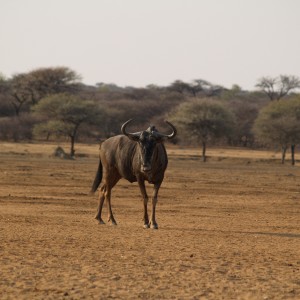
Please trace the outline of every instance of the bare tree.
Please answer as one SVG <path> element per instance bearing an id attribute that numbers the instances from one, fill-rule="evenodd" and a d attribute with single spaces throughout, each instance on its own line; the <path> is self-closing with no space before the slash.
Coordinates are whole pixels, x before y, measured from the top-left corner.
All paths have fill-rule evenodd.
<path id="1" fill-rule="evenodd" d="M 10 91 L 11 95 L 10 100 L 11 98 L 11 103 L 15 111 L 15 116 L 19 116 L 21 109 L 24 107 L 25 103 L 31 102 L 34 103 L 35 101 L 35 95 L 33 89 L 31 88 L 30 87 L 27 75 L 22 73 L 23 74 L 17 74 L 13 76 L 9 83 Z"/>
<path id="2" fill-rule="evenodd" d="M 257 87 L 267 95 L 271 101 L 275 100 L 279 100 L 286 96 L 293 90 L 300 88 L 300 80 L 297 76 L 293 76 L 281 75 L 278 77 L 263 77 L 259 79 L 257 85 L 256 83 L 256 87 Z"/>

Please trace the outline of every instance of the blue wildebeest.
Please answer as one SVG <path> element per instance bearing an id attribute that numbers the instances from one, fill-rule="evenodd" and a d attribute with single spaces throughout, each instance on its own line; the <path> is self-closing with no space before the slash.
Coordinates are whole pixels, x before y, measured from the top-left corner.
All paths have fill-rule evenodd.
<path id="1" fill-rule="evenodd" d="M 104 200 L 106 201 L 108 210 L 108 221 L 115 225 L 117 224 L 113 215 L 111 207 L 111 190 L 121 178 L 125 178 L 130 182 L 138 182 L 139 187 L 143 198 L 144 214 L 143 220 L 144 222 L 144 228 L 150 228 L 157 229 L 158 227 L 155 217 L 155 211 L 157 200 L 158 191 L 161 185 L 168 162 L 167 154 L 163 142 L 166 139 L 171 139 L 175 137 L 177 132 L 175 127 L 168 121 L 165 122 L 172 128 L 172 134 L 163 134 L 156 130 L 155 126 L 150 126 L 147 130 L 133 133 L 128 133 L 125 128 L 132 120 L 130 119 L 122 125 L 121 130 L 123 134 L 112 137 L 104 141 L 100 146 L 100 159 L 98 169 L 91 191 L 93 194 L 97 189 L 103 179 L 99 194 L 99 201 L 98 210 L 95 218 L 99 221 L 100 224 L 104 224 L 101 215 Z M 152 213 L 149 221 L 147 209 L 148 197 L 145 186 L 145 180 L 154 185 L 152 200 Z"/>

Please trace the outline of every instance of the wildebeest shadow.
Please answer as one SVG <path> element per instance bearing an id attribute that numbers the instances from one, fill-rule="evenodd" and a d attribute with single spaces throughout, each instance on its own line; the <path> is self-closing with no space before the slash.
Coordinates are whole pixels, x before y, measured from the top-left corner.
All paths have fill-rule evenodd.
<path id="1" fill-rule="evenodd" d="M 264 232 L 238 232 L 236 233 L 241 233 L 257 235 L 265 235 L 281 237 L 296 238 L 300 238 L 300 234 L 292 233 L 280 233 Z"/>
<path id="2" fill-rule="evenodd" d="M 255 235 L 262 235 L 279 237 L 292 238 L 300 238 L 300 234 L 296 233 L 291 233 L 267 232 L 247 231 L 232 231 L 218 230 L 214 229 L 212 230 L 200 228 L 178 228 L 178 230 L 183 231 L 181 230 L 192 231 L 206 232 L 217 233 L 232 234 L 236 234 Z M 169 228 L 171 229 L 176 230 L 176 228 Z M 165 230 L 169 230 L 169 229 L 168 227 L 168 229 Z"/>

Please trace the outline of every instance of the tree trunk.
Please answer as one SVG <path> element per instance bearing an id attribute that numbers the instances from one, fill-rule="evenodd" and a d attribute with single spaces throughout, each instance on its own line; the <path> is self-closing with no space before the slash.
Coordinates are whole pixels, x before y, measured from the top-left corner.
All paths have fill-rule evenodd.
<path id="1" fill-rule="evenodd" d="M 75 135 L 71 135 L 70 138 L 71 138 L 71 142 L 70 157 L 73 158 L 74 158 L 75 154 L 75 150 L 74 146 L 75 142 Z"/>
<path id="2" fill-rule="evenodd" d="M 295 165 L 295 145 L 293 145 L 295 144 L 291 145 L 291 159 L 292 165 Z"/>
<path id="3" fill-rule="evenodd" d="M 204 140 L 202 143 L 202 161 L 205 162 L 206 162 L 206 143 Z"/>
<path id="4" fill-rule="evenodd" d="M 81 123 L 77 123 L 74 128 L 73 131 L 73 132 L 74 133 L 70 134 L 71 142 L 70 157 L 73 158 L 74 158 L 75 154 L 75 146 L 74 148 L 75 143 L 75 139 L 77 134 L 78 128 L 80 124 Z"/>
<path id="5" fill-rule="evenodd" d="M 20 97 L 16 94 L 13 95 L 16 100 L 17 103 L 16 104 L 13 100 L 12 104 L 15 110 L 16 116 L 19 117 L 20 113 L 20 111 L 23 105 L 26 101 L 26 99 Z"/>
<path id="6" fill-rule="evenodd" d="M 23 102 L 20 102 L 17 104 L 13 102 L 12 104 L 15 110 L 15 113 L 17 117 L 19 117 L 21 108 L 23 104 Z"/>
<path id="7" fill-rule="evenodd" d="M 287 146 L 282 146 L 282 156 L 281 163 L 284 164 L 285 162 L 285 158 L 286 154 Z"/>

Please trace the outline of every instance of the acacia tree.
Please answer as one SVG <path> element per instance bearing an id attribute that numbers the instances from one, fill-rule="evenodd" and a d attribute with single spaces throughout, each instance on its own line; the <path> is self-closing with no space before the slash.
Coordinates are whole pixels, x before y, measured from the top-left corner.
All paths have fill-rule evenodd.
<path id="1" fill-rule="evenodd" d="M 9 81 L 11 97 L 12 101 L 11 102 L 15 110 L 16 116 L 19 116 L 21 110 L 25 104 L 34 105 L 41 99 L 47 96 L 58 93 L 66 93 L 64 92 L 72 93 L 78 91 L 80 87 L 80 76 L 74 71 L 66 67 L 54 67 L 52 68 L 39 68 L 26 73 L 15 74 Z"/>
<path id="2" fill-rule="evenodd" d="M 33 107 L 34 113 L 46 119 L 45 121 L 35 126 L 34 131 L 35 135 L 49 135 L 53 134 L 58 136 L 62 135 L 70 138 L 70 157 L 74 157 L 75 153 L 75 147 L 74 149 L 75 142 L 80 126 L 84 123 L 94 123 L 101 118 L 101 113 L 91 101 L 87 101 L 75 96 L 67 94 L 54 94 L 56 95 L 49 96 L 43 99 Z"/>
<path id="3" fill-rule="evenodd" d="M 172 83 L 168 88 L 170 91 L 174 91 L 184 95 L 184 94 L 193 96 L 194 97 L 200 96 L 205 97 L 212 97 L 217 96 L 224 90 L 221 86 L 217 85 L 214 85 L 207 81 L 202 79 L 195 79 L 191 83 L 187 83 L 180 80 L 177 80 Z"/>
<path id="4" fill-rule="evenodd" d="M 267 95 L 271 101 L 275 100 L 279 100 L 286 96 L 293 90 L 300 88 L 300 80 L 297 76 L 293 76 L 281 75 L 277 77 L 263 77 L 259 79 L 257 84 L 256 85 L 259 89 Z"/>
<path id="5" fill-rule="evenodd" d="M 255 122 L 254 127 L 254 132 L 259 140 L 263 141 L 264 143 L 275 144 L 280 145 L 282 150 L 282 163 L 286 162 L 285 161 L 285 157 L 287 148 L 291 145 L 292 159 L 292 164 L 295 165 L 295 147 L 300 141 L 300 97 L 298 97 L 291 99 L 288 101 L 281 100 L 276 102 L 271 103 L 260 111 L 258 117 Z"/>
<path id="6" fill-rule="evenodd" d="M 196 99 L 179 105 L 175 112 L 171 116 L 172 121 L 185 133 L 184 136 L 189 138 L 196 139 L 197 142 L 202 144 L 202 160 L 206 162 L 206 148 L 209 140 L 215 138 L 219 138 L 230 135 L 234 126 L 234 118 L 232 113 L 220 102 L 209 99 Z"/>
<path id="7" fill-rule="evenodd" d="M 81 79 L 80 75 L 73 70 L 69 68 L 65 67 L 53 67 L 51 68 L 42 68 L 36 69 L 32 71 L 27 74 L 29 81 L 30 86 L 35 92 L 39 100 L 40 99 L 51 94 L 62 93 L 73 93 L 78 91 L 81 85 L 80 81 Z"/>
<path id="8" fill-rule="evenodd" d="M 201 95 L 207 97 L 214 97 L 219 95 L 219 94 L 225 89 L 218 85 L 215 85 L 205 80 L 201 79 L 194 79 L 191 85 L 191 89 L 193 92 L 194 96 Z"/>
<path id="9" fill-rule="evenodd" d="M 171 91 L 177 92 L 183 95 L 183 94 L 187 93 L 188 94 L 193 94 L 195 97 L 194 91 L 192 89 L 191 85 L 187 83 L 180 80 L 177 80 L 175 81 L 167 88 Z"/>

